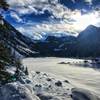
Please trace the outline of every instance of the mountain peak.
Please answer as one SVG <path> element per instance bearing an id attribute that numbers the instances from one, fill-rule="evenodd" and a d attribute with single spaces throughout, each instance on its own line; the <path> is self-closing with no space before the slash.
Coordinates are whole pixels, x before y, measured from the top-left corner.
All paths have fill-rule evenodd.
<path id="1" fill-rule="evenodd" d="M 93 25 L 89 25 L 85 30 L 89 30 L 88 29 L 90 30 L 93 29 L 91 30 L 96 29 L 99 27 Z"/>
<path id="2" fill-rule="evenodd" d="M 96 34 L 99 35 L 100 27 L 95 26 L 93 25 L 89 25 L 86 29 L 81 32 L 80 33 L 78 36 L 78 38 L 83 37 L 91 36 L 91 35 L 95 36 Z"/>

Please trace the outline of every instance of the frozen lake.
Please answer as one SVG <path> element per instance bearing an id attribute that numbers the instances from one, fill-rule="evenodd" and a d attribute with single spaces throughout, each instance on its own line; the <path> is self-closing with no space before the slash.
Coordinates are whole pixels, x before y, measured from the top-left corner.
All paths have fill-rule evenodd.
<path id="1" fill-rule="evenodd" d="M 67 64 L 58 64 L 61 62 L 69 62 L 76 63 L 80 63 L 84 60 L 76 59 L 60 58 L 51 57 L 48 57 L 44 58 L 27 58 L 23 60 L 24 67 L 25 66 L 27 66 L 30 73 L 32 72 L 30 71 L 37 71 L 51 73 L 56 75 L 57 76 L 58 76 L 68 79 L 74 86 L 79 87 L 90 90 L 90 91 L 95 92 L 99 97 L 100 95 L 100 71 L 96 70 L 92 68 L 79 66 Z"/>

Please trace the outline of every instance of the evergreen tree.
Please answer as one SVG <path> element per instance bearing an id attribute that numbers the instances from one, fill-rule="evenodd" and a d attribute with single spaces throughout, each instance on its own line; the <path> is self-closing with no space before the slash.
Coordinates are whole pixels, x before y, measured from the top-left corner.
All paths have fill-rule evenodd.
<path id="1" fill-rule="evenodd" d="M 3 10 L 8 10 L 9 6 L 5 0 L 0 0 L 0 8 L 5 9 Z"/>
<path id="2" fill-rule="evenodd" d="M 0 82 L 1 84 L 5 84 L 9 82 L 13 81 L 19 77 L 20 77 L 19 74 L 20 76 L 21 65 L 20 61 L 17 59 L 15 53 L 12 53 L 12 47 L 8 44 L 9 38 L 9 34 L 10 34 L 8 29 L 6 25 L 1 23 L 4 21 L 2 15 L 2 13 L 0 13 L 0 31 L 3 31 L 1 32 L 0 33 Z M 5 0 L 0 0 L 0 9 L 6 10 L 5 11 L 9 9 L 9 6 Z M 10 66 L 15 66 L 16 68 L 16 70 L 15 75 L 12 76 L 11 74 L 6 71 L 7 66 L 8 67 L 12 67 Z M 4 30 L 4 34 L 3 32 Z"/>

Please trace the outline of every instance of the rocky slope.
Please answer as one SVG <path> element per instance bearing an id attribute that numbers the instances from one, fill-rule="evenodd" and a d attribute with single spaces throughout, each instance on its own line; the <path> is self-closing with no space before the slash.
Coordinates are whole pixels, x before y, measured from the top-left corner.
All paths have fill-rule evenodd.
<path id="1" fill-rule="evenodd" d="M 13 51 L 16 55 L 17 56 L 26 56 L 24 57 L 30 56 L 34 56 L 35 52 L 33 52 L 30 48 L 30 44 L 31 46 L 32 40 L 31 39 L 23 35 L 19 32 L 11 25 L 6 21 L 4 19 L 0 20 L 3 22 L 0 24 L 0 41 L 1 41 L 5 42 L 3 43 L 9 45 L 10 49 L 11 47 L 12 53 Z"/>

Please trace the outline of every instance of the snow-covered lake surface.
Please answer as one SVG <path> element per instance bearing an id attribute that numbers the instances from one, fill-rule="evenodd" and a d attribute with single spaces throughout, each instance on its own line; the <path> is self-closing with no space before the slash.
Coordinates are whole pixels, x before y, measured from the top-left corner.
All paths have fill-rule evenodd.
<path id="1" fill-rule="evenodd" d="M 78 63 L 82 63 L 83 61 L 84 60 L 76 59 L 61 58 L 49 57 L 46 57 L 42 58 L 29 58 L 23 59 L 23 62 L 24 66 L 27 66 L 30 73 L 32 73 L 32 71 L 38 71 L 42 72 L 51 73 L 55 75 L 55 76 L 61 78 L 59 77 L 67 79 L 70 83 L 76 87 L 81 88 L 87 89 L 91 91 L 96 93 L 99 97 L 100 95 L 100 72 L 97 68 L 97 70 L 92 68 L 81 66 L 77 66 L 73 64 L 74 65 L 68 64 L 60 64 L 60 62 L 67 62 Z"/>

